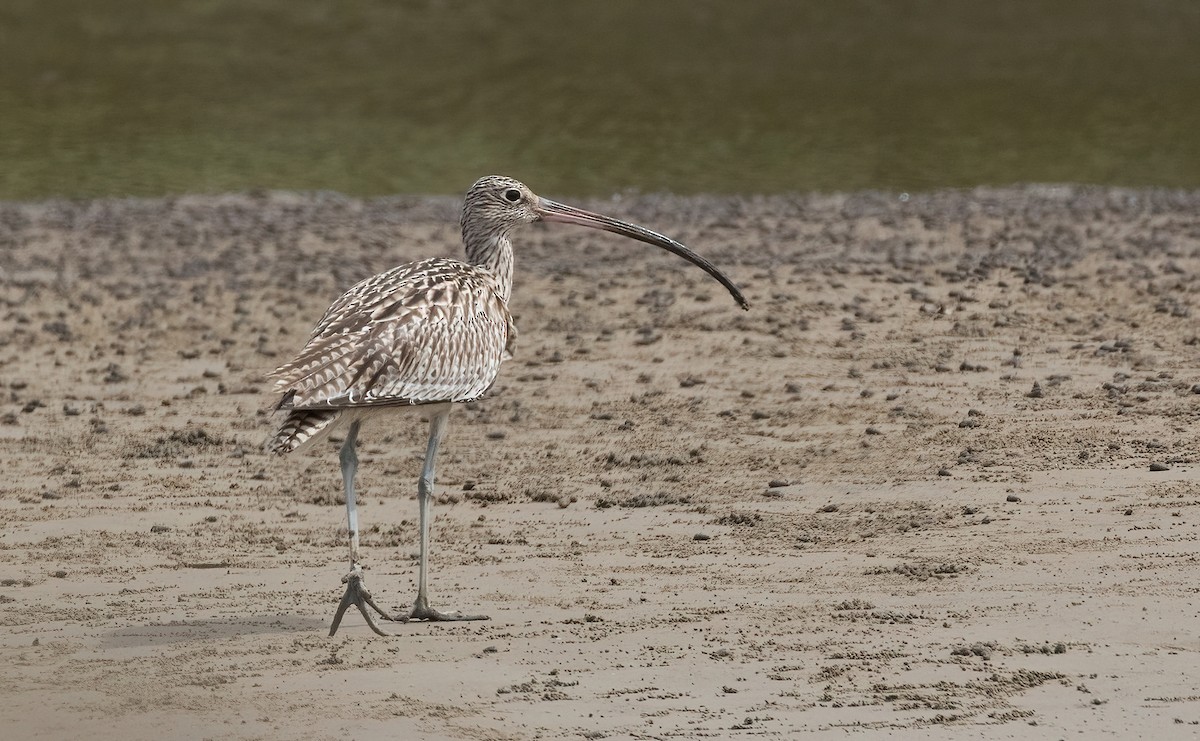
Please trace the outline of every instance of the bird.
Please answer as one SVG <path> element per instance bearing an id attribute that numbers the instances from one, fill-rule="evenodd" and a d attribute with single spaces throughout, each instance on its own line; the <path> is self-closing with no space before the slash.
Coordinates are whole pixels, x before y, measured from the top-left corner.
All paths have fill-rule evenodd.
<path id="1" fill-rule="evenodd" d="M 295 358 L 271 372 L 282 420 L 265 445 L 267 452 L 282 455 L 308 448 L 337 430 L 346 430 L 339 454 L 347 512 L 350 570 L 341 580 L 346 586 L 328 635 L 334 636 L 348 607 L 355 605 L 375 634 L 386 635 L 367 608 L 391 622 L 488 620 L 488 616 L 439 611 L 430 606 L 427 584 L 435 463 L 452 407 L 483 398 L 496 381 L 502 364 L 513 356 L 518 332 L 510 308 L 515 260 L 511 236 L 519 228 L 537 221 L 566 223 L 607 231 L 662 248 L 695 264 L 721 283 L 743 310 L 750 305 L 734 282 L 707 260 L 671 238 L 637 225 L 540 197 L 517 179 L 493 175 L 478 179 L 465 195 L 460 222 L 466 262 L 437 257 L 398 266 L 356 283 L 330 305 Z M 359 430 L 365 422 L 394 422 L 403 414 L 427 420 L 430 433 L 417 489 L 419 516 L 419 571 L 417 596 L 409 613 L 394 616 L 379 608 L 365 585 L 359 550 L 359 523 L 354 483 L 358 465 L 356 447 Z"/>

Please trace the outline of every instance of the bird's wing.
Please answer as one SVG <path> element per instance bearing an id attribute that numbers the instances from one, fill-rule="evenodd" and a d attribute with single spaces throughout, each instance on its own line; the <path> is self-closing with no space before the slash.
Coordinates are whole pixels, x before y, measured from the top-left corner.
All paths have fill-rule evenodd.
<path id="1" fill-rule="evenodd" d="M 494 279 L 489 273 L 460 262 L 437 259 L 399 267 L 360 282 L 335 301 L 317 325 L 307 343 L 294 360 L 274 371 L 275 390 L 284 393 L 281 408 L 337 408 L 472 400 L 481 396 L 494 382 L 515 329 L 506 304 L 496 291 Z"/>

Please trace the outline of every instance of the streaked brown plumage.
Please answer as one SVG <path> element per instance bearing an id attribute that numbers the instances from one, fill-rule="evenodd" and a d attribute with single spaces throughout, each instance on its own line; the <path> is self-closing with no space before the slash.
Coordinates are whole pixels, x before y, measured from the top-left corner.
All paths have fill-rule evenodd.
<path id="1" fill-rule="evenodd" d="M 435 458 L 452 404 L 480 399 L 495 382 L 502 362 L 512 355 L 517 334 L 509 308 L 514 262 L 510 234 L 514 228 L 538 220 L 572 223 L 616 233 L 666 249 L 696 264 L 723 284 L 743 309 L 749 306 L 737 287 L 713 265 L 674 240 L 644 228 L 538 197 L 520 182 L 500 175 L 477 180 L 465 197 L 461 223 L 467 262 L 436 258 L 400 266 L 357 283 L 330 306 L 295 359 L 272 372 L 286 418 L 267 444 L 268 450 L 281 454 L 293 452 L 328 435 L 336 427 L 349 425 L 341 454 L 350 538 L 351 570 L 343 580 L 347 586 L 329 634 L 334 635 L 346 609 L 355 604 L 374 631 L 382 635 L 366 607 L 395 620 L 375 605 L 362 583 L 358 554 L 358 529 L 354 487 L 357 435 L 362 421 L 383 412 L 410 411 L 430 420 L 430 436 L 418 489 L 420 513 L 420 570 L 418 595 L 410 614 L 398 619 L 467 620 L 487 618 L 437 612 L 428 606 L 426 580 Z"/>
<path id="2" fill-rule="evenodd" d="M 321 318 L 298 357 L 274 371 L 275 390 L 284 394 L 278 408 L 293 410 L 267 448 L 274 452 L 287 454 L 326 435 L 340 416 L 356 417 L 375 408 L 448 402 L 467 402 L 480 398 L 495 382 L 502 361 L 511 355 L 517 332 L 494 275 L 484 269 L 448 259 L 438 258 L 401 266 L 361 281 L 336 300 Z"/>

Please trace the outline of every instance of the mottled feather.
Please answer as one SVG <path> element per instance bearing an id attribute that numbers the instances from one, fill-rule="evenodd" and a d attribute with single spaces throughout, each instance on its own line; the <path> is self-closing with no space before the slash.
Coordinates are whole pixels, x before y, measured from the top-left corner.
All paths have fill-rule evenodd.
<path id="1" fill-rule="evenodd" d="M 303 446 L 320 438 L 338 418 L 341 412 L 337 410 L 297 410 L 291 412 L 277 431 L 268 441 L 266 445 L 267 452 L 282 454 L 293 452 Z"/>
<path id="2" fill-rule="evenodd" d="M 438 258 L 401 266 L 357 283 L 329 307 L 296 359 L 273 372 L 275 390 L 284 394 L 280 407 L 300 410 L 337 409 L 468 401 L 481 397 L 494 383 L 503 360 L 510 357 L 516 334 L 512 319 L 491 272 L 457 261 Z"/>

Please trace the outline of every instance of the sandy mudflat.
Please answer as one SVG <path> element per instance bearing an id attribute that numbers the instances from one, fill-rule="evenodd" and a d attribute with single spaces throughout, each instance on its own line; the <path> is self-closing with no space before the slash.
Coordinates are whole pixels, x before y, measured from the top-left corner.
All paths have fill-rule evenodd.
<path id="1" fill-rule="evenodd" d="M 925 195 L 731 199 L 645 197 L 584 204 L 673 234 L 729 271 L 754 303 L 745 314 L 703 272 L 639 244 L 564 226 L 533 227 L 520 237 L 514 307 L 522 337 L 491 398 L 456 411 L 440 462 L 431 585 L 435 606 L 490 613 L 490 623 L 392 625 L 396 638 L 379 639 L 353 614 L 335 639 L 326 638 L 347 558 L 335 444 L 305 456 L 273 459 L 260 450 L 273 422 L 265 373 L 294 352 L 331 298 L 358 279 L 412 258 L 459 254 L 456 200 L 275 195 L 0 205 L 0 720 L 3 738 L 195 739 L 792 737 L 833 730 L 838 737 L 1179 738 L 1200 732 L 1200 193 L 1032 187 Z M 388 609 L 403 610 L 416 592 L 416 486 L 425 426 L 400 419 L 365 429 L 360 450 L 368 585 Z"/>

